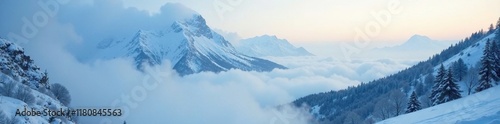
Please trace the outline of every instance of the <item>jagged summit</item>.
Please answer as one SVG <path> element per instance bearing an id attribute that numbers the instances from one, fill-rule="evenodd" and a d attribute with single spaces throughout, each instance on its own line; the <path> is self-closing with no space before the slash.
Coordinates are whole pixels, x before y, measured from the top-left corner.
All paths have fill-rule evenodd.
<path id="1" fill-rule="evenodd" d="M 233 46 L 221 36 L 208 27 L 204 18 L 201 15 L 195 14 L 188 18 L 182 20 L 174 21 L 167 29 L 153 30 L 140 30 L 130 38 L 115 38 L 103 40 L 98 47 L 102 50 L 99 58 L 110 59 L 120 57 L 132 57 L 138 69 L 142 69 L 143 66 L 160 64 L 165 60 L 170 61 L 173 67 L 179 74 L 184 75 L 207 71 L 217 72 L 224 71 L 231 69 L 239 69 L 247 71 L 270 71 L 275 68 L 279 68 L 284 69 L 285 67 L 269 61 L 258 58 L 246 56 L 237 52 Z M 109 45 L 101 45 L 103 44 L 111 44 Z"/>

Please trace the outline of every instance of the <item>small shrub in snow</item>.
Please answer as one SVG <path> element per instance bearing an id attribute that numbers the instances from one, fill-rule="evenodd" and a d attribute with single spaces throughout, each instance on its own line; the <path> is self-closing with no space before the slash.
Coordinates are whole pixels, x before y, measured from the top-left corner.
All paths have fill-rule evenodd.
<path id="1" fill-rule="evenodd" d="M 68 90 L 63 86 L 61 84 L 55 83 L 54 85 L 53 83 L 50 89 L 56 98 L 57 99 L 64 105 L 69 105 L 71 101 L 71 97 Z"/>

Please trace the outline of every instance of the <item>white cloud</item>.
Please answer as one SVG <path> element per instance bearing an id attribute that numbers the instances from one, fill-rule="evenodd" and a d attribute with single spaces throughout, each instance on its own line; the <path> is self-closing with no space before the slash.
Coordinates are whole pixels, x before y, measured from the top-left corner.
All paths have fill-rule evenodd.
<path id="1" fill-rule="evenodd" d="M 267 57 L 265 58 L 283 65 L 290 68 L 287 72 L 282 72 L 284 75 L 297 77 L 304 76 L 313 76 L 332 77 L 336 76 L 341 77 L 356 82 L 366 82 L 374 80 L 397 72 L 403 69 L 411 66 L 415 62 L 404 60 L 399 60 L 383 59 L 379 60 L 363 59 L 359 59 L 348 61 L 343 60 L 339 59 L 335 59 L 331 57 L 317 56 L 304 56 L 302 57 Z M 349 81 L 341 80 L 344 82 L 348 82 Z M 354 83 L 346 83 L 351 85 Z"/>
<path id="2" fill-rule="evenodd" d="M 84 64 L 78 59 L 80 54 L 94 54 L 90 47 L 106 35 L 127 35 L 144 25 L 138 25 L 124 29 L 122 25 L 129 25 L 149 19 L 145 12 L 130 9 L 124 9 L 110 2 L 97 2 L 90 4 L 72 4 L 64 7 L 64 12 L 49 22 L 47 26 L 40 28 L 40 33 L 24 46 L 28 55 L 32 56 L 36 63 L 41 67 L 48 70 L 51 83 L 62 83 L 69 89 L 73 99 L 71 106 L 78 108 L 106 108 L 116 106 L 124 108 L 126 115 L 123 119 L 130 123 L 248 123 L 253 124 L 286 121 L 291 122 L 304 123 L 308 116 L 300 113 L 300 109 L 293 108 L 283 109 L 276 109 L 275 106 L 288 103 L 295 99 L 309 94 L 341 89 L 358 84 L 362 81 L 372 80 L 394 72 L 406 66 L 397 62 L 377 61 L 357 61 L 348 62 L 320 57 L 302 58 L 272 58 L 270 59 L 291 68 L 286 70 L 275 70 L 271 72 L 246 72 L 239 70 L 232 70 L 216 74 L 207 72 L 180 77 L 176 75 L 167 62 L 155 69 L 153 73 L 143 73 L 135 70 L 130 59 L 119 59 L 90 62 Z M 104 119 L 96 117 L 85 117 L 80 120 L 84 123 L 100 123 Z M 111 117 L 111 121 L 120 121 L 120 117 Z M 150 82 L 152 78 L 160 81 L 158 83 Z M 146 25 L 146 27 L 152 28 L 156 25 Z M 107 19 L 110 14 L 115 19 Z M 93 22 L 85 18 L 93 17 Z M 13 26 L 14 30 L 22 26 Z M 105 28 L 101 26 L 110 26 Z"/>
<path id="3" fill-rule="evenodd" d="M 217 74 L 209 72 L 180 77 L 167 65 L 157 67 L 161 69 L 149 74 L 153 75 L 144 74 L 135 70 L 130 60 L 124 59 L 118 59 L 106 61 L 98 61 L 91 64 L 81 64 L 68 54 L 63 51 L 59 51 L 58 60 L 40 65 L 48 68 L 51 82 L 59 82 L 68 87 L 73 98 L 72 106 L 78 108 L 96 108 L 119 107 L 123 109 L 126 114 L 123 119 L 130 123 L 247 123 L 268 123 L 282 115 L 283 111 L 276 111 L 275 106 L 288 103 L 295 99 L 299 95 L 304 95 L 317 92 L 321 89 L 326 90 L 335 89 L 335 85 L 327 79 L 312 77 L 268 77 L 266 73 L 248 72 L 233 70 Z M 108 120 L 91 116 L 79 119 L 84 123 L 96 123 L 104 122 Z M 305 123 L 305 120 L 295 120 L 297 118 L 306 120 L 307 116 L 297 116 L 293 118 L 284 118 L 291 122 Z M 109 118 L 114 123 L 121 122 L 121 118 Z M 286 111 L 298 112 L 294 107 Z M 153 82 L 154 77 L 159 77 L 159 82 Z"/>

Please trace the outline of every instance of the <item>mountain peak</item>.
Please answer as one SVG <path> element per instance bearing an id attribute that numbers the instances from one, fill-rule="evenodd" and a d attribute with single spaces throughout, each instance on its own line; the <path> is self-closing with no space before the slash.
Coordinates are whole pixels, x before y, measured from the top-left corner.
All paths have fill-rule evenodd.
<path id="1" fill-rule="evenodd" d="M 186 75 L 206 71 L 218 72 L 233 69 L 240 69 L 246 71 L 270 71 L 276 68 L 285 69 L 286 67 L 264 59 L 246 56 L 237 52 L 232 45 L 221 36 L 208 27 L 205 20 L 201 15 L 196 14 L 189 17 L 173 21 L 169 29 L 149 30 L 140 30 L 130 38 L 122 38 L 128 42 L 117 41 L 118 45 L 112 45 L 101 50 L 102 58 L 106 58 L 129 57 L 134 59 L 137 69 L 142 70 L 144 65 L 157 65 L 161 64 L 163 60 L 169 60 L 175 70 L 181 75 Z"/>
<path id="2" fill-rule="evenodd" d="M 271 38 L 278 39 L 276 35 L 269 35 L 265 34 L 267 35 L 256 36 L 256 37 L 261 38 Z"/>
<path id="3" fill-rule="evenodd" d="M 412 42 L 427 41 L 434 41 L 428 37 L 423 35 L 416 34 L 412 36 L 407 42 Z"/>
<path id="4" fill-rule="evenodd" d="M 177 21 L 173 23 L 171 27 L 175 30 L 174 31 L 178 32 L 182 30 L 189 35 L 194 35 L 198 37 L 200 36 L 204 36 L 210 39 L 214 37 L 212 35 L 212 31 L 206 24 L 206 20 L 200 15 L 194 15 L 190 18 L 187 18 L 181 21 Z"/>

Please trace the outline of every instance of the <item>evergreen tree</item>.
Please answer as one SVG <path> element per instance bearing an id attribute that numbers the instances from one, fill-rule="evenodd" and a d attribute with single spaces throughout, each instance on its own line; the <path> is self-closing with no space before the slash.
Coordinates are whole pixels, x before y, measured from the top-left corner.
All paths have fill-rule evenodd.
<path id="1" fill-rule="evenodd" d="M 453 63 L 452 67 L 453 69 L 454 75 L 458 81 L 461 81 L 466 74 L 468 69 L 467 66 L 461 58 L 460 59 Z"/>
<path id="2" fill-rule="evenodd" d="M 409 113 L 417 111 L 421 109 L 421 104 L 417 97 L 416 92 L 412 92 L 410 99 L 408 103 L 408 107 L 407 108 L 406 113 Z"/>
<path id="3" fill-rule="evenodd" d="M 479 92 L 492 87 L 493 86 L 492 84 L 495 79 L 496 79 L 496 75 L 494 71 L 494 58 L 491 49 L 490 41 L 488 40 L 486 43 L 484 50 L 483 55 L 481 58 L 481 65 L 479 73 L 480 78 L 479 79 L 479 85 L 476 89 L 476 92 Z"/>
<path id="4" fill-rule="evenodd" d="M 494 69 L 496 76 L 495 76 L 496 81 L 499 81 L 500 77 L 500 49 L 498 48 L 498 44 L 497 42 L 500 42 L 500 41 L 498 41 L 496 42 L 492 42 L 491 44 L 490 51 L 492 55 L 493 67 L 493 71 Z"/>
<path id="5" fill-rule="evenodd" d="M 434 82 L 435 82 L 432 88 L 431 95 L 429 97 L 432 103 L 432 105 L 438 105 L 434 103 L 437 103 L 438 99 L 437 97 L 440 91 L 440 87 L 446 75 L 446 70 L 443 65 L 442 63 L 441 65 L 435 78 L 434 77 Z"/>
<path id="6" fill-rule="evenodd" d="M 444 92 L 446 96 L 447 94 L 448 99 L 445 99 L 444 103 L 445 102 L 446 102 L 461 98 L 461 96 L 460 92 L 461 92 L 459 87 L 456 83 L 456 81 L 454 77 L 453 76 L 453 72 L 450 68 L 448 71 L 448 73 L 444 81 Z"/>
<path id="7" fill-rule="evenodd" d="M 443 79 L 438 85 L 436 89 L 434 91 L 432 96 L 434 98 L 432 99 L 433 105 L 436 105 L 450 101 L 460 98 L 461 98 L 459 87 L 455 82 L 453 75 L 451 67 L 449 70 L 448 68 L 448 73 L 444 72 L 446 73 Z"/>
<path id="8" fill-rule="evenodd" d="M 496 29 L 495 36 L 496 34 L 495 39 L 496 42 L 500 42 L 500 17 L 499 20 L 498 20 L 496 25 Z"/>
<path id="9" fill-rule="evenodd" d="M 495 30 L 494 26 L 492 25 L 494 24 L 490 24 L 488 32 L 488 34 L 491 33 L 493 33 Z"/>

